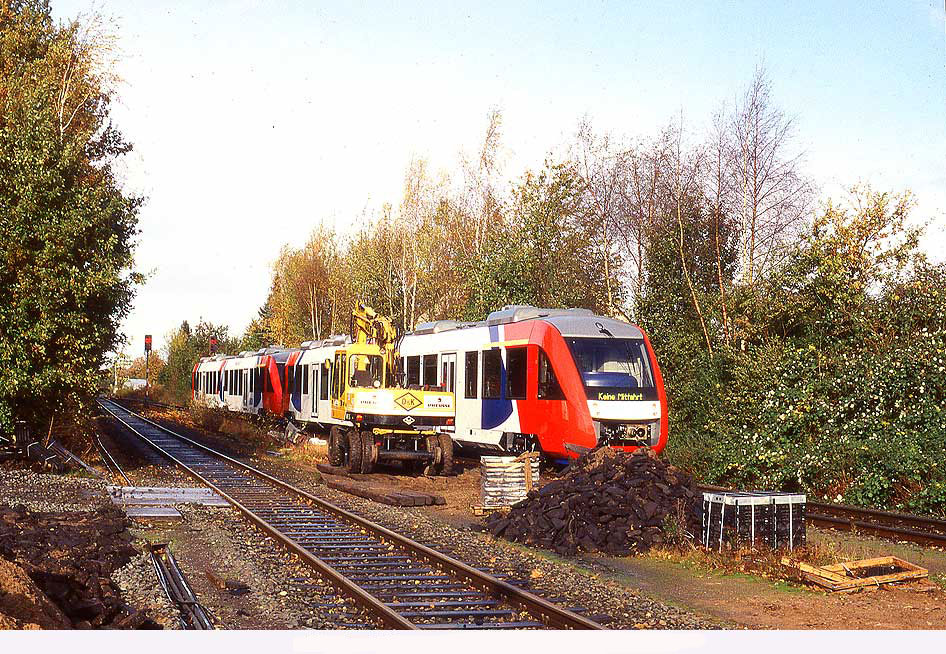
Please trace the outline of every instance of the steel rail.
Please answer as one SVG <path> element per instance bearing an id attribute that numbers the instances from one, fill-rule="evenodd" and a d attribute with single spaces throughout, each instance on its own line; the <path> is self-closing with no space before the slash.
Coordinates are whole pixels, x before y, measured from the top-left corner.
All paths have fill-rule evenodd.
<path id="1" fill-rule="evenodd" d="M 109 466 L 109 461 L 128 486 L 132 485 L 130 480 L 121 468 L 117 462 L 101 441 L 100 437 L 97 434 L 96 439 L 96 445 L 99 450 L 99 455 L 111 475 L 112 473 L 111 469 Z"/>
<path id="2" fill-rule="evenodd" d="M 416 558 L 493 597 L 498 597 L 540 619 L 545 625 L 553 628 L 584 629 L 604 629 L 598 623 L 560 607 L 531 593 L 481 571 L 313 495 L 286 482 L 173 431 L 120 405 L 112 403 L 133 416 L 202 451 L 250 473 L 290 493 L 304 498 L 311 504 L 411 554 Z M 335 569 L 310 553 L 298 543 L 278 530 L 214 484 L 158 446 L 152 445 L 194 476 L 217 491 L 262 529 L 287 546 L 358 602 L 381 617 L 386 626 L 412 629 L 417 627 Z M 103 407 L 128 428 L 137 433 L 128 423 L 108 408 Z M 445 625 L 423 625 L 427 627 Z"/>
<path id="3" fill-rule="evenodd" d="M 856 530 L 884 538 L 908 541 L 920 544 L 946 547 L 946 520 L 872 508 L 812 501 L 808 501 L 805 519 L 818 526 L 849 531 Z M 699 489 L 717 492 L 733 492 L 723 487 L 702 484 Z"/>
<path id="4" fill-rule="evenodd" d="M 184 574 L 166 543 L 149 545 L 151 560 L 156 572 L 157 577 L 169 600 L 178 608 L 180 615 L 179 619 L 183 627 L 198 630 L 213 630 L 214 626 L 207 610 L 202 606 L 188 583 Z"/>

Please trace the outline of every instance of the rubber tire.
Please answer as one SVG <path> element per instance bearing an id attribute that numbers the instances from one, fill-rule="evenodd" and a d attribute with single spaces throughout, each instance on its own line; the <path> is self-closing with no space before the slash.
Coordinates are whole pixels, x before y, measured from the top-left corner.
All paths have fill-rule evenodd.
<path id="1" fill-rule="evenodd" d="M 328 464 L 335 467 L 343 466 L 345 459 L 345 453 L 342 444 L 342 434 L 339 428 L 333 426 L 330 430 L 328 441 Z"/>
<path id="2" fill-rule="evenodd" d="M 438 451 L 440 450 L 439 437 L 435 435 L 425 437 L 426 450 L 434 455 L 434 460 L 428 464 L 420 463 L 423 476 L 431 477 L 439 475 L 442 465 L 442 454 Z"/>
<path id="3" fill-rule="evenodd" d="M 355 428 L 346 432 L 348 448 L 347 452 L 348 456 L 346 462 L 345 468 L 349 473 L 360 474 L 361 472 L 362 453 L 363 449 L 360 434 Z"/>
<path id="4" fill-rule="evenodd" d="M 377 462 L 377 447 L 374 442 L 374 434 L 370 431 L 363 431 L 359 433 L 362 446 L 362 451 L 361 470 L 362 474 L 370 474 L 373 472 Z"/>
<path id="5" fill-rule="evenodd" d="M 442 459 L 441 465 L 439 467 L 439 474 L 443 476 L 452 476 L 454 463 L 453 441 L 447 433 L 441 432 L 438 436 Z"/>

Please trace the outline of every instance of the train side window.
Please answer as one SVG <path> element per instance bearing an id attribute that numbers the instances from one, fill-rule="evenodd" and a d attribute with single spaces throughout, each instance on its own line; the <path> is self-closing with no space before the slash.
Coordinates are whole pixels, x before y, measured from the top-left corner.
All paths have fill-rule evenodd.
<path id="1" fill-rule="evenodd" d="M 478 351 L 465 352 L 464 388 L 465 386 L 464 398 L 477 398 L 478 380 Z"/>
<path id="2" fill-rule="evenodd" d="M 544 350 L 539 349 L 538 354 L 538 379 L 537 398 L 544 399 L 559 400 L 564 399 L 564 395 L 553 369 L 550 361 Z"/>
<path id="3" fill-rule="evenodd" d="M 325 400 L 329 400 L 329 375 L 330 373 L 328 364 L 323 363 L 322 365 L 320 387 L 320 399 Z"/>
<path id="4" fill-rule="evenodd" d="M 435 354 L 423 356 L 423 384 L 427 386 L 437 386 L 438 382 L 437 375 L 437 355 Z"/>
<path id="5" fill-rule="evenodd" d="M 507 348 L 506 385 L 506 395 L 507 399 L 526 399 L 526 375 L 527 367 L 526 363 L 527 357 L 527 350 L 525 347 Z"/>
<path id="6" fill-rule="evenodd" d="M 308 394 L 309 390 L 308 386 L 309 372 L 309 365 L 304 365 L 302 368 L 303 372 L 302 381 L 302 394 Z"/>
<path id="7" fill-rule="evenodd" d="M 415 386 L 420 384 L 420 356 L 415 355 L 407 357 L 407 386 Z"/>
<path id="8" fill-rule="evenodd" d="M 483 372 L 482 395 L 483 399 L 495 399 L 500 398 L 502 369 L 501 353 L 499 349 L 492 349 L 483 352 Z"/>

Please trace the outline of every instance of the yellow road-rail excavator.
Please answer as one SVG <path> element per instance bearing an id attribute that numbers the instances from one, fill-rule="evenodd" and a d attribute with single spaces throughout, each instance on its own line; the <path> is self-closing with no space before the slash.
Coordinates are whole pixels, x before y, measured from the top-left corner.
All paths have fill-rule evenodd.
<path id="1" fill-rule="evenodd" d="M 397 364 L 397 332 L 389 320 L 362 303 L 352 313 L 351 332 L 352 342 L 337 349 L 334 354 L 334 362 L 328 361 L 334 371 L 330 393 L 333 419 L 345 422 L 331 428 L 329 436 L 329 462 L 335 466 L 344 466 L 349 472 L 371 473 L 379 461 L 400 461 L 427 474 L 451 474 L 453 465 L 453 443 L 448 433 L 441 432 L 440 428 L 453 425 L 455 414 L 455 399 L 453 393 L 435 389 L 406 388 L 402 386 Z"/>

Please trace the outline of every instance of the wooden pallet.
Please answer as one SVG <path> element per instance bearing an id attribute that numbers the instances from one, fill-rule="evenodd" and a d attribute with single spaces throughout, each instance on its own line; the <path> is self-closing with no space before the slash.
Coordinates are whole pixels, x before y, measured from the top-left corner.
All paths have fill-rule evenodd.
<path id="1" fill-rule="evenodd" d="M 893 556 L 887 556 L 817 567 L 783 557 L 782 564 L 799 570 L 804 578 L 813 583 L 834 592 L 855 590 L 867 587 L 875 587 L 885 584 L 922 579 L 928 577 L 928 570 Z M 857 572 L 868 568 L 894 566 L 900 571 L 889 574 L 860 577 Z"/>

